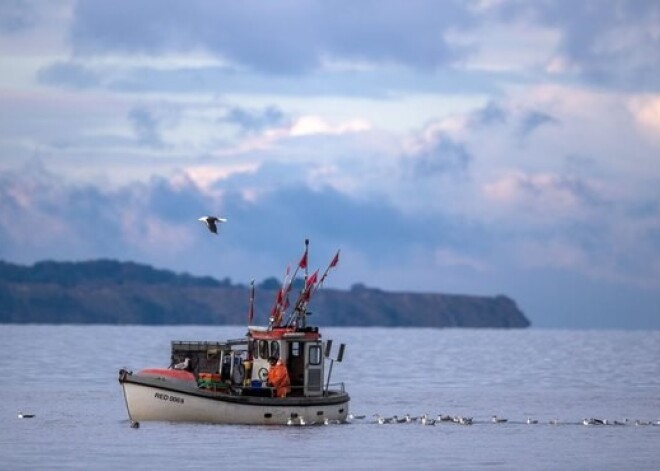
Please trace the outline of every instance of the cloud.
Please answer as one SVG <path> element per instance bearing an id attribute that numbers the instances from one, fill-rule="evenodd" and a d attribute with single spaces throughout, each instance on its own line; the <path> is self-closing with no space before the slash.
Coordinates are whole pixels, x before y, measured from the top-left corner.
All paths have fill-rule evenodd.
<path id="1" fill-rule="evenodd" d="M 275 4 L 251 1 L 237 3 L 227 2 L 164 2 L 152 0 L 138 4 L 126 1 L 114 2 L 111 7 L 101 2 L 81 2 L 77 4 L 72 32 L 72 41 L 77 54 L 93 55 L 112 52 L 135 53 L 160 53 L 168 51 L 183 51 L 202 48 L 242 66 L 268 73 L 295 74 L 312 70 L 321 66 L 326 58 L 401 64 L 413 68 L 432 69 L 447 64 L 462 52 L 445 40 L 444 33 L 448 28 L 459 28 L 470 23 L 470 14 L 460 2 L 445 2 L 441 5 L 429 0 L 417 0 L 403 4 L 395 1 L 380 2 L 374 1 L 362 2 L 358 8 L 349 2 L 287 2 Z"/>
<path id="2" fill-rule="evenodd" d="M 40 84 L 60 86 L 67 88 L 85 89 L 99 86 L 101 82 L 99 74 L 92 70 L 84 66 L 75 63 L 57 62 L 38 71 L 37 78 Z"/>
<path id="3" fill-rule="evenodd" d="M 587 181 L 579 177 L 542 173 L 533 174 L 520 172 L 513 172 L 487 184 L 483 188 L 484 195 L 490 200 L 506 205 L 512 212 L 522 218 L 534 214 L 550 224 L 556 224 L 556 217 L 561 215 L 566 216 L 581 214 L 580 211 L 585 208 L 591 208 L 608 204 L 603 198 L 600 190 L 595 183 Z M 524 209 L 526 213 L 521 213 L 519 209 Z"/>
<path id="4" fill-rule="evenodd" d="M 466 148 L 465 144 L 456 141 L 447 135 L 441 133 L 437 135 L 421 149 L 412 156 L 407 156 L 406 161 L 412 160 L 414 167 L 415 178 L 427 178 L 445 174 L 449 174 L 453 175 L 465 173 L 469 164 L 473 158 Z"/>
<path id="5" fill-rule="evenodd" d="M 55 174 L 39 168 L 34 170 L 0 173 L 0 193 L 2 205 L 0 257 L 17 261 L 33 261 L 45 258 L 73 259 L 111 257 L 128 258 L 177 266 L 189 266 L 180 257 L 187 257 L 199 263 L 204 254 L 195 254 L 196 246 L 207 234 L 198 227 L 197 217 L 206 214 L 218 214 L 228 217 L 233 224 L 225 229 L 236 254 L 250 253 L 275 259 L 283 250 L 291 247 L 292 241 L 308 237 L 328 253 L 337 245 L 359 251 L 372 263 L 385 263 L 386 259 L 402 262 L 412 246 L 433 246 L 438 240 L 451 241 L 446 234 L 456 230 L 445 224 L 443 230 L 431 235 L 427 228 L 444 226 L 437 218 L 407 216 L 388 204 L 378 200 L 355 200 L 330 188 L 312 190 L 301 184 L 273 189 L 253 200 L 246 199 L 240 189 L 259 182 L 258 176 L 234 184 L 231 177 L 217 183 L 227 188 L 219 195 L 209 194 L 183 175 L 173 179 L 154 178 L 147 183 L 132 183 L 113 190 L 64 182 Z M 200 266 L 210 268 L 208 260 Z M 389 250 L 392 246 L 400 247 L 397 251 Z M 41 230 L 33 230 L 36 223 Z"/>
<path id="6" fill-rule="evenodd" d="M 594 83 L 626 90 L 660 90 L 660 36 L 657 25 L 660 21 L 660 4 L 653 0 L 628 1 L 616 0 L 605 5 L 596 1 L 572 2 L 568 0 L 555 0 L 548 2 L 537 2 L 533 3 L 517 1 L 504 2 L 491 10 L 508 20 L 532 20 L 560 31 L 561 39 L 554 62 L 564 64 L 561 68 L 554 67 L 557 71 L 576 75 Z"/>
<path id="7" fill-rule="evenodd" d="M 225 122 L 239 126 L 245 133 L 259 133 L 269 128 L 282 126 L 283 124 L 287 124 L 288 119 L 285 115 L 283 111 L 276 106 L 269 106 L 260 110 L 247 109 L 242 107 L 232 107 L 224 117 L 220 118 L 220 122 Z"/>
<path id="8" fill-rule="evenodd" d="M 510 112 L 504 107 L 496 102 L 490 101 L 483 107 L 471 113 L 469 119 L 469 124 L 474 127 L 488 126 L 506 123 L 509 117 Z"/>
<path id="9" fill-rule="evenodd" d="M 0 3 L 0 34 L 15 34 L 23 31 L 34 25 L 35 21 L 35 6 L 30 2 L 18 0 L 6 0 Z"/>
<path id="10" fill-rule="evenodd" d="M 150 111 L 141 107 L 135 107 L 129 113 L 128 118 L 132 125 L 139 144 L 158 148 L 163 146 L 163 142 L 159 130 L 159 123 Z"/>
<path id="11" fill-rule="evenodd" d="M 549 124 L 558 124 L 558 120 L 548 114 L 537 111 L 528 111 L 522 117 L 519 130 L 520 134 L 524 137 L 530 134 L 540 127 Z"/>

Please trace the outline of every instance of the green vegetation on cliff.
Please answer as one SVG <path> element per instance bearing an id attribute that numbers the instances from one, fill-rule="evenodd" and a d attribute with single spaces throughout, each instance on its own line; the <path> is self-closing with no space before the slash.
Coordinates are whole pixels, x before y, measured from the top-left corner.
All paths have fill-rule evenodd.
<path id="1" fill-rule="evenodd" d="M 249 289 L 244 285 L 234 284 L 228 279 L 219 281 L 209 277 L 196 277 L 133 263 L 108 260 L 85 262 L 41 262 L 29 267 L 0 262 L 0 323 L 43 323 L 166 324 L 181 324 L 240 325 L 246 322 Z M 490 297 L 446 294 L 387 292 L 357 284 L 350 290 L 321 289 L 316 293 L 311 303 L 312 323 L 324 326 L 378 326 L 519 328 L 529 326 L 529 321 L 510 298 L 503 296 Z M 255 324 L 265 324 L 279 285 L 277 279 L 269 278 L 258 285 L 255 300 Z"/>

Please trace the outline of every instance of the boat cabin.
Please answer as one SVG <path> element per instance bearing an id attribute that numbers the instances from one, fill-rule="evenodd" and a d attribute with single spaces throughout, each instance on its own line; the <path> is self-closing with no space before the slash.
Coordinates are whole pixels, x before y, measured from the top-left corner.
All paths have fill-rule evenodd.
<path id="1" fill-rule="evenodd" d="M 202 342 L 172 341 L 171 367 L 184 368 L 193 373 L 200 386 L 229 394 L 269 397 L 273 396 L 273 388 L 269 387 L 267 381 L 270 365 L 267 359 L 274 357 L 283 361 L 287 368 L 291 383 L 290 397 L 307 397 L 322 396 L 324 392 L 324 345 L 317 327 L 258 327 L 250 326 L 246 338 L 221 342 Z"/>

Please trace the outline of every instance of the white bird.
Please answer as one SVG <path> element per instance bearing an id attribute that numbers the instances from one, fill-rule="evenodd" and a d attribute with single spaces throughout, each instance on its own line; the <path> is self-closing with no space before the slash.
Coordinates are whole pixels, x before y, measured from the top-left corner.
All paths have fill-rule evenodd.
<path id="1" fill-rule="evenodd" d="M 459 416 L 459 421 L 458 423 L 462 425 L 472 425 L 473 423 L 473 418 L 471 417 L 467 417 Z"/>
<path id="2" fill-rule="evenodd" d="M 583 425 L 605 425 L 606 421 L 602 419 L 592 418 L 586 419 L 586 418 L 582 421 Z"/>
<path id="3" fill-rule="evenodd" d="M 435 425 L 435 420 L 433 419 L 428 418 L 428 417 L 425 413 L 423 416 L 422 414 L 420 421 L 422 425 Z"/>
<path id="4" fill-rule="evenodd" d="M 18 414 L 18 418 L 32 418 L 36 416 L 34 414 L 24 413 L 19 411 Z"/>
<path id="5" fill-rule="evenodd" d="M 495 423 L 504 423 L 508 422 L 508 419 L 504 418 L 500 418 L 495 415 L 493 415 L 492 418 L 492 422 Z"/>
<path id="6" fill-rule="evenodd" d="M 528 417 L 527 420 L 527 424 L 538 424 L 538 420 L 534 419 L 532 419 Z"/>
<path id="7" fill-rule="evenodd" d="M 378 424 L 390 424 L 394 422 L 395 421 L 394 417 L 384 417 L 378 414 L 374 414 L 374 417 L 376 417 L 376 420 Z"/>
<path id="8" fill-rule="evenodd" d="M 299 421 L 300 425 L 306 425 L 306 421 L 305 421 L 304 417 L 300 416 Z"/>
<path id="9" fill-rule="evenodd" d="M 228 220 L 224 218 L 220 218 L 213 216 L 205 216 L 197 219 L 205 223 L 210 232 L 217 235 L 218 231 L 217 223 L 224 223 Z"/>

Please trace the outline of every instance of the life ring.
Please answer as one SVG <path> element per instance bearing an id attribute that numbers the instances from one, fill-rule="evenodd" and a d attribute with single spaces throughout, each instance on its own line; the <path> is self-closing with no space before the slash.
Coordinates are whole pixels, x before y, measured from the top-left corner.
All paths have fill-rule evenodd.
<path id="1" fill-rule="evenodd" d="M 258 371 L 258 377 L 261 381 L 265 381 L 268 376 L 268 369 L 261 367 Z"/>

